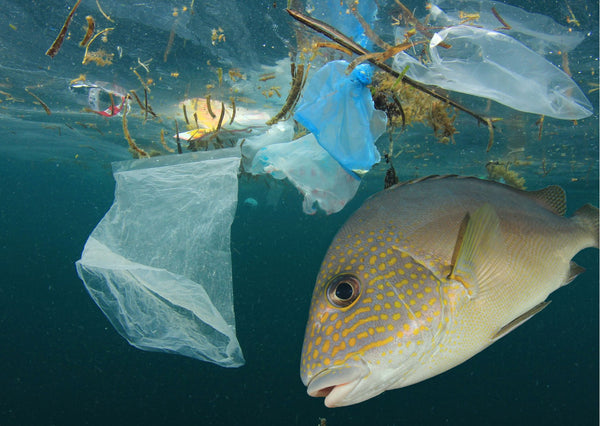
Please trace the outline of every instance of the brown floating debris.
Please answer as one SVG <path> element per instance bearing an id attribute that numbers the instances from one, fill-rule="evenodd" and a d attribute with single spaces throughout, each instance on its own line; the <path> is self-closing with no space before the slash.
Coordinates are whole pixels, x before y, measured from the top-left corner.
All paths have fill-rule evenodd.
<path id="1" fill-rule="evenodd" d="M 215 118 L 216 116 L 212 110 L 211 105 L 211 95 L 208 95 L 206 99 L 206 101 L 207 109 L 209 113 L 212 118 Z"/>
<path id="2" fill-rule="evenodd" d="M 44 109 L 47 114 L 47 115 L 51 115 L 51 111 L 49 107 L 36 95 L 30 91 L 27 88 L 25 89 L 27 93 L 37 100 Z"/>
<path id="3" fill-rule="evenodd" d="M 412 47 L 418 44 L 425 43 L 422 41 L 420 42 L 408 42 L 400 44 L 396 46 L 391 47 L 384 52 L 379 52 L 371 53 L 359 56 L 352 61 L 346 69 L 346 73 L 349 74 L 357 66 L 361 63 L 374 59 L 379 61 L 384 62 L 388 59 L 396 54 Z"/>
<path id="4" fill-rule="evenodd" d="M 93 17 L 89 15 L 86 18 L 88 25 L 88 27 L 85 35 L 81 42 L 79 43 L 82 47 L 86 45 L 91 38 L 94 32 L 95 28 L 95 22 Z"/>
<path id="5" fill-rule="evenodd" d="M 496 18 L 503 26 L 502 28 L 498 28 L 501 29 L 510 30 L 513 28 L 499 15 L 500 14 L 496 11 L 495 6 L 492 6 L 491 10 L 493 14 Z"/>
<path id="6" fill-rule="evenodd" d="M 175 36 L 175 31 L 173 28 L 170 33 L 167 45 L 165 50 L 163 60 L 164 58 L 164 62 L 167 62 L 167 59 L 171 49 L 174 42 Z"/>
<path id="7" fill-rule="evenodd" d="M 329 48 L 337 50 L 342 52 L 350 56 L 352 56 L 352 52 L 348 49 L 341 46 L 335 43 L 327 42 L 316 42 L 314 45 L 315 48 Z"/>
<path id="8" fill-rule="evenodd" d="M 426 26 L 422 24 L 406 6 L 398 0 L 395 0 L 396 4 L 398 4 L 402 11 L 405 21 L 411 25 L 424 36 L 430 41 L 433 35 Z M 437 45 L 446 48 L 452 47 L 446 43 L 442 42 Z"/>
<path id="9" fill-rule="evenodd" d="M 113 54 L 107 54 L 102 50 L 95 52 L 89 52 L 89 47 L 94 41 L 97 37 L 110 31 L 114 30 L 114 26 L 110 28 L 107 28 L 99 32 L 87 43 L 82 64 L 86 64 L 90 62 L 95 62 L 99 65 L 110 65 L 112 60 Z M 102 58 L 103 54 L 105 57 L 103 62 Z"/>
<path id="10" fill-rule="evenodd" d="M 186 124 L 189 125 L 189 120 L 187 115 L 186 106 L 184 102 L 182 105 L 182 106 L 184 117 Z"/>
<path id="11" fill-rule="evenodd" d="M 127 104 L 123 110 L 123 129 L 124 135 L 128 143 L 130 148 L 133 152 L 137 153 L 139 157 L 149 157 L 149 155 L 142 149 L 137 146 L 131 136 L 128 129 L 127 120 L 126 115 L 127 117 Z M 127 95 L 127 99 L 130 97 Z"/>
<path id="12" fill-rule="evenodd" d="M 268 74 L 264 74 L 260 76 L 259 76 L 258 80 L 263 82 L 268 80 L 276 78 L 275 73 L 266 73 Z"/>
<path id="13" fill-rule="evenodd" d="M 144 121 L 148 120 L 147 119 L 148 109 L 148 102 L 147 91 L 145 87 L 144 90 L 144 95 L 145 99 L 144 104 L 144 110 L 145 114 Z"/>
<path id="14" fill-rule="evenodd" d="M 140 99 L 135 91 L 136 90 L 130 90 L 130 95 L 131 93 L 138 104 L 140 108 L 140 109 L 144 110 L 145 109 L 143 104 L 142 103 Z"/>
<path id="15" fill-rule="evenodd" d="M 46 55 L 47 55 L 53 58 L 58 52 L 60 49 L 66 35 L 69 26 L 73 16 L 75 12 L 81 1 L 82 0 L 77 0 L 76 4 L 73 7 L 67 17 L 57 37 L 49 49 L 47 50 Z"/>
<path id="16" fill-rule="evenodd" d="M 216 129 L 216 131 L 218 131 L 222 128 L 221 127 L 223 120 L 225 111 L 225 107 L 223 102 L 221 102 L 221 111 L 218 123 Z"/>
<path id="17" fill-rule="evenodd" d="M 164 133 L 164 129 L 161 129 L 161 135 L 160 133 L 161 143 L 165 150 L 166 150 L 171 153 L 175 151 L 167 145 L 165 140 Z"/>
<path id="18" fill-rule="evenodd" d="M 98 9 L 100 12 L 104 17 L 106 19 L 109 21 L 114 23 L 114 21 L 104 12 L 99 3 L 99 0 L 96 0 L 96 2 Z"/>
<path id="19" fill-rule="evenodd" d="M 358 11 L 356 7 L 350 7 L 350 10 L 359 22 L 368 38 L 381 48 L 387 50 L 391 48 L 389 44 L 384 41 L 374 32 L 366 21 Z"/>
<path id="20" fill-rule="evenodd" d="M 175 120 L 176 138 L 176 142 L 178 153 L 178 154 L 182 154 L 182 148 L 180 142 L 178 124 L 176 120 Z"/>
<path id="21" fill-rule="evenodd" d="M 232 106 L 232 114 L 229 125 L 233 124 L 236 113 L 236 108 L 235 99 L 233 98 L 231 98 Z"/>
<path id="22" fill-rule="evenodd" d="M 266 122 L 267 125 L 272 125 L 285 118 L 294 108 L 299 98 L 307 77 L 308 73 L 307 71 L 305 76 L 304 64 L 300 64 L 297 66 L 293 63 L 291 64 L 292 82 L 292 86 L 284 104 L 281 110 L 276 115 Z"/>
<path id="23" fill-rule="evenodd" d="M 538 125 L 539 129 L 538 134 L 538 140 L 541 140 L 542 136 L 543 125 L 544 121 L 544 115 L 541 115 L 539 119 L 537 120 L 535 124 Z"/>
<path id="24" fill-rule="evenodd" d="M 489 138 L 487 147 L 485 152 L 489 152 L 493 144 L 494 140 L 494 127 L 491 119 L 489 118 L 485 118 L 485 121 L 487 125 L 489 132 Z"/>

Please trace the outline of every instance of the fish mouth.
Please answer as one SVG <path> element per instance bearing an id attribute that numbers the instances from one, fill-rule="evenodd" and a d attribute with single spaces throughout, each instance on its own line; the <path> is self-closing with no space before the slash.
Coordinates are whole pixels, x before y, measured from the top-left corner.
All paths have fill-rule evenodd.
<path id="1" fill-rule="evenodd" d="M 368 366 L 362 365 L 343 366 L 328 368 L 320 372 L 309 381 L 307 389 L 307 393 L 313 397 L 324 397 L 326 406 L 330 408 L 343 406 L 352 404 L 352 401 L 347 401 L 346 398 L 356 387 L 362 378 L 369 374 Z"/>

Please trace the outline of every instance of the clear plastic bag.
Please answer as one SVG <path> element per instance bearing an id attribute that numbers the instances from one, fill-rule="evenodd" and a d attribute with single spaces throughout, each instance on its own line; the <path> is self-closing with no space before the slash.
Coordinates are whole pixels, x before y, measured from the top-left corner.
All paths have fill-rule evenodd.
<path id="1" fill-rule="evenodd" d="M 276 179 L 288 178 L 304 196 L 303 211 L 308 214 L 314 214 L 316 210 L 315 203 L 328 214 L 340 211 L 355 194 L 360 184 L 360 179 L 348 173 L 319 144 L 313 135 L 309 134 L 292 142 L 273 144 L 260 149 L 255 155 L 252 166 L 253 173 L 257 174 L 268 173 Z"/>
<path id="2" fill-rule="evenodd" d="M 518 110 L 563 119 L 582 119 L 592 114 L 592 105 L 570 77 L 541 56 L 507 35 L 493 31 L 469 26 L 454 26 L 435 33 L 430 42 L 430 50 L 431 64 L 423 65 L 403 51 L 395 56 L 393 68 L 400 71 L 410 64 L 406 76 L 425 84 L 438 86 L 446 89 L 491 99 Z M 442 41 L 452 46 L 446 49 L 439 45 Z"/>
<path id="3" fill-rule="evenodd" d="M 113 169 L 116 185 L 114 204 L 94 230 L 86 243 L 81 259 L 76 263 L 77 271 L 90 295 L 118 332 L 134 346 L 146 350 L 176 353 L 227 367 L 237 367 L 244 364 L 244 358 L 235 334 L 230 245 L 230 227 L 236 210 L 240 149 L 228 149 L 113 163 Z"/>
<path id="4" fill-rule="evenodd" d="M 471 23 L 475 26 L 504 33 L 518 40 L 541 55 L 545 55 L 551 52 L 567 52 L 572 50 L 585 38 L 582 33 L 561 25 L 547 16 L 535 13 L 530 13 L 520 8 L 492 0 L 438 0 L 435 5 L 431 5 L 430 11 L 432 18 L 430 24 L 443 26 L 458 25 L 465 20 L 466 15 L 476 17 Z M 499 17 L 510 27 L 505 29 Z"/>
<path id="5" fill-rule="evenodd" d="M 375 141 L 386 130 L 387 118 L 383 111 L 375 110 L 369 89 L 365 86 L 371 82 L 372 70 L 370 65 L 362 64 L 355 68 L 350 75 L 346 75 L 345 71 L 349 64 L 345 61 L 334 61 L 328 63 L 313 75 L 304 90 L 302 99 L 296 110 L 295 119 L 313 133 L 320 145 L 348 171 L 361 174 L 368 171 L 374 164 L 380 161 L 380 155 L 375 146 Z"/>

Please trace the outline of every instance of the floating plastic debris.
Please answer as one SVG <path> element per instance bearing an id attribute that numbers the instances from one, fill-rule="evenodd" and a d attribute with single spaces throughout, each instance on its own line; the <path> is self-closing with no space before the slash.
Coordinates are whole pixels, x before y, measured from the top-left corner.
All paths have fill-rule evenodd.
<path id="1" fill-rule="evenodd" d="M 345 61 L 334 61 L 327 64 L 314 74 L 305 87 L 302 100 L 295 113 L 295 119 L 313 133 L 320 145 L 348 171 L 360 174 L 367 172 L 374 164 L 380 161 L 380 155 L 375 146 L 375 141 L 385 131 L 387 119 L 383 111 L 375 110 L 370 91 L 366 86 L 371 82 L 372 68 L 368 63 L 357 66 L 350 75 L 346 75 L 345 71 L 349 64 Z"/>
<path id="2" fill-rule="evenodd" d="M 127 91 L 123 88 L 117 85 L 107 82 L 97 81 L 92 83 L 84 80 L 77 80 L 70 84 L 69 88 L 71 92 L 81 99 L 77 102 L 87 106 L 92 112 L 106 117 L 110 117 L 122 114 L 123 110 L 128 103 L 127 98 Z"/>
<path id="3" fill-rule="evenodd" d="M 237 367 L 244 364 L 244 358 L 235 334 L 230 245 L 230 228 L 236 209 L 238 186 L 237 175 L 240 161 L 239 148 L 218 150 L 114 163 L 113 169 L 116 185 L 114 204 L 88 238 L 80 260 L 76 264 L 78 273 L 90 295 L 119 333 L 138 349 L 175 353 L 227 367 Z"/>
<path id="4" fill-rule="evenodd" d="M 581 33 L 559 24 L 547 16 L 536 13 L 530 13 L 520 8 L 499 2 L 488 0 L 440 0 L 430 6 L 431 24 L 442 26 L 458 25 L 466 21 L 475 26 L 504 33 L 518 40 L 536 52 L 544 55 L 550 52 L 558 53 L 571 51 L 586 37 Z"/>
<path id="5" fill-rule="evenodd" d="M 355 195 L 360 183 L 360 179 L 345 171 L 343 167 L 319 145 L 314 135 L 310 134 L 291 142 L 275 144 L 262 148 L 256 153 L 252 166 L 252 172 L 256 174 L 267 173 L 276 179 L 282 179 L 286 178 L 292 182 L 304 196 L 303 211 L 308 214 L 316 213 L 316 204 L 328 214 L 340 211 Z"/>
<path id="6" fill-rule="evenodd" d="M 403 51 L 394 58 L 394 69 L 402 71 L 408 65 L 407 76 L 422 83 L 441 87 L 446 89 L 491 99 L 517 110 L 563 119 L 582 119 L 592 114 L 592 105 L 570 77 L 541 56 L 509 36 L 498 32 L 470 26 L 461 25 L 447 28 L 433 35 L 429 45 L 431 63 L 425 65 Z M 449 48 L 440 47 L 441 41 L 452 46 Z"/>

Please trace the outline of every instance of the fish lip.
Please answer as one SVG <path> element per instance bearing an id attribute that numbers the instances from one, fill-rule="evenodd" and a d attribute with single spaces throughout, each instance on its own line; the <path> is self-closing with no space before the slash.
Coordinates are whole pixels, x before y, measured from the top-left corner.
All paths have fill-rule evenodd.
<path id="1" fill-rule="evenodd" d="M 346 365 L 337 367 L 327 368 L 321 371 L 310 380 L 307 386 L 307 393 L 313 397 L 325 397 L 324 403 L 329 408 L 342 406 L 352 404 L 344 401 L 346 396 L 352 392 L 363 378 L 369 374 L 369 370 L 366 364 L 363 362 L 357 365 Z"/>

